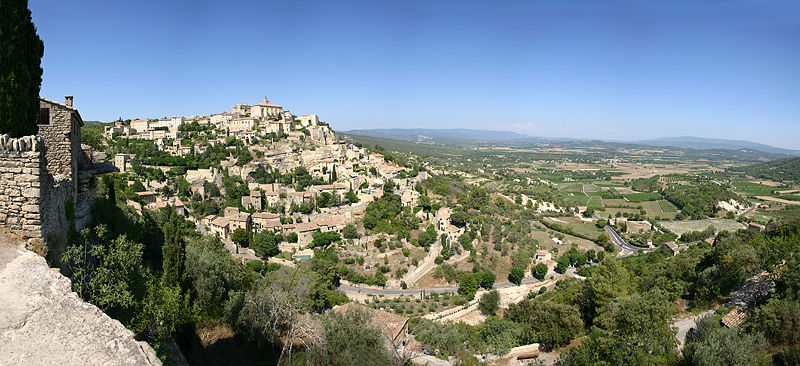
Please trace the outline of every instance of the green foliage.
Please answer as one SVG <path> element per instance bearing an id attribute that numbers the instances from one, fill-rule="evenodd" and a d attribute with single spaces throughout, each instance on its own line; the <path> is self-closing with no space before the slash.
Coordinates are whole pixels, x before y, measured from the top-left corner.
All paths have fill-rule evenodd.
<path id="1" fill-rule="evenodd" d="M 44 50 L 44 45 L 36 32 L 26 0 L 10 0 L 4 2 L 0 9 L 0 65 L 0 129 L 0 133 L 5 133 L 15 137 L 36 134 L 38 130 L 37 125 L 37 120 L 39 113 L 39 93 L 42 80 L 42 69 L 40 65 Z"/>
<path id="2" fill-rule="evenodd" d="M 508 276 L 508 280 L 513 283 L 517 285 L 520 285 L 524 276 L 524 271 L 522 268 L 518 267 L 512 267 Z"/>
<path id="3" fill-rule="evenodd" d="M 458 279 L 459 284 L 458 289 L 458 293 L 462 295 L 469 300 L 473 300 L 478 289 L 478 283 L 474 276 L 470 273 L 462 273 Z"/>
<path id="4" fill-rule="evenodd" d="M 781 159 L 753 165 L 738 169 L 731 169 L 737 171 L 742 171 L 745 173 L 758 179 L 764 179 L 778 181 L 800 181 L 800 157 L 793 157 L 791 158 Z"/>
<path id="5" fill-rule="evenodd" d="M 631 289 L 630 277 L 629 272 L 625 269 L 620 261 L 612 257 L 608 257 L 600 263 L 593 275 L 586 280 L 578 301 L 582 315 L 586 323 L 591 324 L 595 316 L 604 312 L 606 306 L 608 306 L 615 298 L 627 296 Z"/>
<path id="6" fill-rule="evenodd" d="M 661 183 L 659 183 L 659 177 L 657 176 L 647 178 L 641 178 L 631 181 L 631 188 L 636 191 L 643 192 L 653 192 L 659 190 L 661 187 Z"/>
<path id="7" fill-rule="evenodd" d="M 356 239 L 362 236 L 358 234 L 358 229 L 356 229 L 356 226 L 352 224 L 349 224 L 343 228 L 342 231 L 342 236 L 346 239 Z"/>
<path id="8" fill-rule="evenodd" d="M 597 318 L 589 338 L 582 342 L 582 346 L 569 348 L 564 357 L 574 364 L 595 364 L 599 363 L 621 365 L 660 365 L 671 364 L 676 361 L 677 342 L 675 338 L 675 331 L 671 328 L 672 320 L 675 308 L 659 290 L 618 298 L 608 304 L 607 310 Z"/>
<path id="9" fill-rule="evenodd" d="M 218 238 L 211 236 L 207 236 L 191 241 L 186 247 L 186 273 L 195 296 L 195 300 L 204 314 L 220 315 L 224 304 L 228 299 L 229 291 L 236 291 L 248 288 L 252 280 L 242 266 L 233 259 Z"/>
<path id="10" fill-rule="evenodd" d="M 250 233 L 246 229 L 240 228 L 235 229 L 230 235 L 231 240 L 237 245 L 243 247 L 248 247 L 250 240 Z"/>
<path id="11" fill-rule="evenodd" d="M 479 334 L 489 351 L 495 354 L 503 354 L 507 352 L 512 348 L 521 344 L 523 330 L 515 323 L 505 319 L 500 319 L 496 317 L 492 316 L 485 321 L 479 328 Z"/>
<path id="12" fill-rule="evenodd" d="M 691 185 L 681 185 L 665 189 L 662 193 L 666 199 L 682 210 L 683 214 L 694 219 L 700 219 L 715 215 L 718 209 L 717 202 L 722 201 L 736 200 L 743 201 L 738 195 L 729 191 L 726 187 L 711 183 L 699 183 Z"/>
<path id="13" fill-rule="evenodd" d="M 103 309 L 125 319 L 127 324 L 133 316 L 137 305 L 137 299 L 142 299 L 145 289 L 145 284 L 149 275 L 149 271 L 143 264 L 142 257 L 143 245 L 129 240 L 124 235 L 111 240 L 108 230 L 103 226 L 91 229 L 85 229 L 78 233 L 72 233 L 70 243 L 63 256 L 63 261 L 67 266 L 71 275 L 74 291 L 78 293 L 81 297 Z"/>
<path id="14" fill-rule="evenodd" d="M 537 278 L 541 280 L 542 279 L 547 275 L 548 269 L 547 265 L 543 263 L 538 263 L 534 268 L 534 274 Z"/>
<path id="15" fill-rule="evenodd" d="M 393 358 L 384 345 L 385 338 L 379 329 L 371 325 L 371 315 L 367 309 L 358 307 L 350 307 L 346 313 L 331 311 L 323 315 L 321 319 L 325 344 L 313 346 L 307 354 L 307 362 L 316 365 L 393 365 Z"/>
<path id="16" fill-rule="evenodd" d="M 251 246 L 258 256 L 264 258 L 273 257 L 279 253 L 279 244 L 283 238 L 269 230 L 264 230 L 259 233 L 254 235 Z"/>
<path id="17" fill-rule="evenodd" d="M 496 275 L 490 271 L 485 269 L 477 274 L 479 277 L 479 284 L 481 288 L 487 289 L 491 289 L 496 281 Z"/>
<path id="18" fill-rule="evenodd" d="M 748 321 L 748 330 L 751 332 L 757 332 L 765 335 L 771 344 L 780 346 L 787 345 L 796 345 L 800 344 L 800 302 L 791 300 L 772 298 L 765 304 L 758 307 Z"/>
<path id="19" fill-rule="evenodd" d="M 523 343 L 541 343 L 546 349 L 550 349 L 568 344 L 573 339 L 582 334 L 583 330 L 583 324 L 579 312 L 575 307 L 548 301 L 539 303 L 528 300 L 524 300 L 516 304 L 511 304 L 505 314 L 506 318 L 521 325 L 524 335 L 522 339 Z"/>
<path id="20" fill-rule="evenodd" d="M 479 309 L 483 315 L 490 316 L 494 316 L 499 309 L 499 304 L 500 298 L 499 293 L 495 289 L 484 294 L 481 298 L 478 305 Z"/>
<path id="21" fill-rule="evenodd" d="M 334 231 L 324 232 L 316 231 L 311 235 L 313 236 L 312 245 L 314 247 L 326 247 L 332 243 L 337 242 L 341 240 L 340 234 Z"/>
<path id="22" fill-rule="evenodd" d="M 740 333 L 738 328 L 728 328 L 719 326 L 719 318 L 711 314 L 697 321 L 697 331 L 688 333 L 684 353 L 684 360 L 693 365 L 739 365 L 743 366 L 757 364 L 762 352 L 767 347 L 767 342 L 761 334 L 747 334 Z"/>
<path id="23" fill-rule="evenodd" d="M 180 283 L 184 277 L 185 251 L 184 230 L 183 217 L 178 216 L 172 206 L 168 205 L 162 212 L 167 216 L 166 221 L 162 227 L 164 235 L 163 256 L 163 279 L 167 285 L 175 285 Z"/>

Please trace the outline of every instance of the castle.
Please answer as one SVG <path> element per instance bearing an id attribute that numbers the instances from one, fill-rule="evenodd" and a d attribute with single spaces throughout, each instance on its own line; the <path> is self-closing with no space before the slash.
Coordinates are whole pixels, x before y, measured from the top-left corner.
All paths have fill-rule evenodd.
<path id="1" fill-rule="evenodd" d="M 27 240 L 41 239 L 46 243 L 49 250 L 48 258 L 57 262 L 65 247 L 70 223 L 79 231 L 93 221 L 91 215 L 95 197 L 95 175 L 118 170 L 112 164 L 96 161 L 92 148 L 81 144 L 81 128 L 83 121 L 77 109 L 73 107 L 73 96 L 66 96 L 64 104 L 40 97 L 40 110 L 37 122 L 39 134 L 15 138 L 0 134 L 0 205 L 0 225 Z"/>

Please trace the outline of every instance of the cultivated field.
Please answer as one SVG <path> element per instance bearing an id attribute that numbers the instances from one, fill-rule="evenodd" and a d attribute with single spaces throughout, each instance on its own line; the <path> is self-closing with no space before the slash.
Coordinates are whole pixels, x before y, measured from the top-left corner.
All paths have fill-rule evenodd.
<path id="1" fill-rule="evenodd" d="M 732 219 L 706 219 L 702 220 L 670 221 L 659 221 L 658 223 L 662 226 L 678 235 L 693 231 L 701 231 L 713 226 L 717 232 L 722 231 L 735 231 L 739 229 L 744 229 L 745 225 Z"/>

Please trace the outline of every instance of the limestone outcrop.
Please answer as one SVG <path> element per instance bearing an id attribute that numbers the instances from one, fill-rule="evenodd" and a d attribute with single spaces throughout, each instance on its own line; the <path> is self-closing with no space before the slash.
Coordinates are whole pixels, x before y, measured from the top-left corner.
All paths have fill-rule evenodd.
<path id="1" fill-rule="evenodd" d="M 24 249 L 21 242 L 0 233 L 0 365 L 162 365 L 153 350 L 147 343 L 136 340 L 132 332 L 94 306 L 83 301 L 71 289 L 70 281 L 59 273 L 57 269 L 49 268 L 44 258 Z"/>

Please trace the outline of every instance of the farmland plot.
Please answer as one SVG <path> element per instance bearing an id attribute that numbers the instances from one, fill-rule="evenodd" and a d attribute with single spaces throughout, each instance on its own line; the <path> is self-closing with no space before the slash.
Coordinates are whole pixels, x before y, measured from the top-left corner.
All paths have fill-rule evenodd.
<path id="1" fill-rule="evenodd" d="M 668 221 L 659 221 L 660 225 L 678 235 L 693 231 L 701 231 L 713 226 L 717 232 L 722 231 L 736 231 L 740 229 L 744 229 L 745 225 L 733 219 L 705 219 L 703 220 Z"/>

